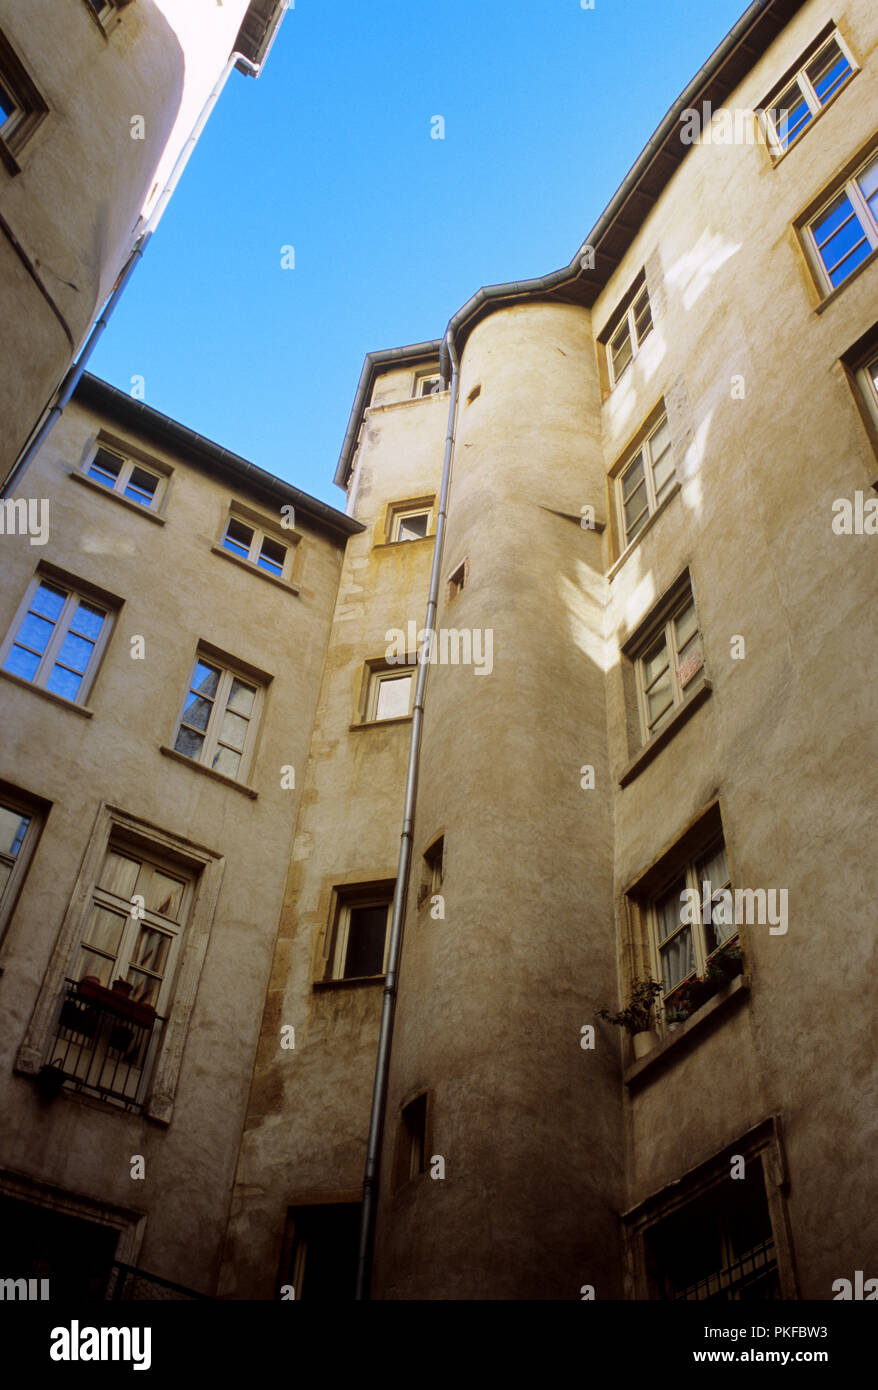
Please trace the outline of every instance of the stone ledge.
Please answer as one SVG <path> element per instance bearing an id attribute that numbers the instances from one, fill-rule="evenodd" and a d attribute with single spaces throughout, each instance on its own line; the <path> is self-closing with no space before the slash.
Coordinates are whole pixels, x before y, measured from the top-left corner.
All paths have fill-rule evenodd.
<path id="1" fill-rule="evenodd" d="M 654 1048 L 651 1052 L 628 1067 L 623 1074 L 623 1082 L 629 1089 L 639 1085 L 646 1074 L 664 1065 L 670 1054 L 682 1046 L 696 1034 L 701 1034 L 707 1025 L 736 1001 L 740 1004 L 751 990 L 751 975 L 739 975 L 697 1010 L 695 1014 Z M 679 1060 L 679 1050 L 671 1061 Z"/>

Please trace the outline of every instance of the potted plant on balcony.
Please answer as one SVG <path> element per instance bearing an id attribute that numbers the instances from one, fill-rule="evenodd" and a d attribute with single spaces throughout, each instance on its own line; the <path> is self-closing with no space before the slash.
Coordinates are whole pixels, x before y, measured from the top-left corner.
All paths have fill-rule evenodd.
<path id="1" fill-rule="evenodd" d="M 598 1010 L 598 1017 L 614 1025 L 624 1027 L 631 1037 L 636 1059 L 644 1056 L 658 1041 L 657 1035 L 652 1026 L 652 1011 L 655 998 L 662 993 L 662 985 L 648 977 L 635 980 L 631 988 L 628 1005 L 620 1011 L 612 1015 L 605 1007 Z"/>
<path id="2" fill-rule="evenodd" d="M 38 1073 L 36 1079 L 38 1088 L 42 1097 L 47 1100 L 55 1098 L 59 1093 L 65 1081 L 65 1075 L 60 1063 L 56 1061 L 49 1064 L 44 1064 Z"/>

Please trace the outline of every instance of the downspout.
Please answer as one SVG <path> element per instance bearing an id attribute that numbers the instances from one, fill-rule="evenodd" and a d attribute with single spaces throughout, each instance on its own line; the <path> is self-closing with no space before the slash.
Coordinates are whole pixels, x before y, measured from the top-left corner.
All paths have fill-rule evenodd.
<path id="1" fill-rule="evenodd" d="M 127 260 L 100 315 L 96 321 L 78 357 L 69 368 L 56 393 L 55 399 L 41 423 L 22 449 L 0 491 L 0 496 L 8 495 L 19 485 L 28 467 L 42 447 L 73 395 L 121 297 L 164 213 L 195 147 L 233 69 L 239 63 L 244 63 L 257 76 L 260 68 L 239 52 L 233 51 L 176 160 L 164 189 L 147 221 L 138 235 Z"/>
<path id="2" fill-rule="evenodd" d="M 365 1167 L 355 1297 L 360 1301 L 369 1298 L 381 1151 L 385 1120 L 391 1050 L 397 995 L 397 983 L 408 888 L 427 672 L 432 639 L 429 635 L 419 651 L 398 866 L 392 908 L 391 927 Z M 451 364 L 450 396 L 442 475 L 425 625 L 427 634 L 433 634 L 437 607 L 453 456 L 459 385 L 459 364 L 450 327 L 443 346 L 445 361 Z"/>

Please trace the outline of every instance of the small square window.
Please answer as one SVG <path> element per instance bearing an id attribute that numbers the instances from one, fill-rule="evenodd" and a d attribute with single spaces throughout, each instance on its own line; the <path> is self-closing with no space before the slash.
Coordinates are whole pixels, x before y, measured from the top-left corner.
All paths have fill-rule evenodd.
<path id="1" fill-rule="evenodd" d="M 778 155 L 795 143 L 814 119 L 847 82 L 856 70 L 852 57 L 847 51 L 839 34 L 835 31 L 811 57 L 804 61 L 795 75 L 778 94 L 774 94 L 765 101 L 760 109 L 764 111 L 773 145 Z"/>
<path id="2" fill-rule="evenodd" d="M 393 1187 L 397 1189 L 427 1170 L 427 1157 L 428 1094 L 423 1091 L 401 1109 L 399 1125 Z"/>
<path id="3" fill-rule="evenodd" d="M 878 248 L 878 155 L 874 154 L 831 198 L 805 226 L 806 246 L 823 290 L 827 294 L 844 282 L 858 266 Z"/>
<path id="4" fill-rule="evenodd" d="M 412 667 L 397 667 L 373 669 L 370 674 L 366 714 L 366 722 L 376 722 L 394 719 L 406 718 L 410 715 L 414 689 L 414 671 Z"/>
<path id="5" fill-rule="evenodd" d="M 288 581 L 292 563 L 293 548 L 278 540 L 262 528 L 244 521 L 232 514 L 227 521 L 221 541 L 222 548 L 239 559 L 260 569 L 278 579 Z"/>
<path id="6" fill-rule="evenodd" d="M 432 508 L 421 508 L 412 511 L 400 510 L 394 512 L 391 533 L 391 542 L 395 543 L 422 539 L 428 536 L 432 515 Z"/>
<path id="7" fill-rule="evenodd" d="M 413 397 L 420 398 L 441 393 L 445 389 L 441 374 L 433 369 L 415 373 L 413 392 Z"/>
<path id="8" fill-rule="evenodd" d="M 199 651 L 196 658 L 176 731 L 174 750 L 232 779 L 243 780 L 252 759 L 261 711 L 264 688 L 259 682 Z"/>
<path id="9" fill-rule="evenodd" d="M 643 342 L 653 327 L 651 308 L 645 279 L 642 274 L 600 338 L 605 350 L 610 386 L 614 386 L 637 355 Z"/>
<path id="10" fill-rule="evenodd" d="M 112 625 L 112 616 L 106 604 L 39 573 L 33 581 L 0 652 L 1 670 L 75 703 L 85 702 Z"/>
<path id="11" fill-rule="evenodd" d="M 166 478 L 160 474 L 100 443 L 85 469 L 86 476 L 115 493 L 149 510 L 155 510 L 162 494 Z"/>
<path id="12" fill-rule="evenodd" d="M 378 886 L 363 885 L 357 888 L 342 888 L 338 890 L 332 937 L 332 947 L 327 978 L 336 980 L 369 978 L 384 975 L 386 967 L 387 951 L 389 944 L 389 925 L 393 894 L 392 887 L 386 884 Z"/>

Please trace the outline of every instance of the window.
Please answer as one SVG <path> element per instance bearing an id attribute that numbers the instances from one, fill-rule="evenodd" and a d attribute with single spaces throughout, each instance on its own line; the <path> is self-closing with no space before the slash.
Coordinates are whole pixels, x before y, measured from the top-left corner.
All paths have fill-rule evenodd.
<path id="1" fill-rule="evenodd" d="M 46 810 L 45 803 L 38 803 L 16 792 L 13 788 L 0 783 L 0 938 L 8 923 L 40 833 Z"/>
<path id="2" fill-rule="evenodd" d="M 636 453 L 624 466 L 616 482 L 623 549 L 631 542 L 669 494 L 676 481 L 675 467 L 667 418 L 663 415 Z"/>
<path id="3" fill-rule="evenodd" d="M 111 839 L 89 897 L 81 938 L 65 986 L 45 1062 L 73 1088 L 131 1107 L 142 1098 L 141 1089 L 169 1003 L 177 957 L 193 895 L 192 877 L 173 863 L 149 859 L 124 841 Z"/>
<path id="4" fill-rule="evenodd" d="M 85 470 L 87 476 L 116 493 L 139 505 L 149 509 L 155 508 L 161 495 L 164 478 L 137 462 L 128 459 L 103 445 L 99 445 Z"/>
<path id="5" fill-rule="evenodd" d="M 685 864 L 648 906 L 666 1020 L 670 1022 L 683 1022 L 699 1003 L 692 991 L 679 988 L 690 981 L 704 981 L 715 954 L 737 942 L 733 893 L 724 842 L 720 837 Z M 688 905 L 695 902 L 694 891 L 701 908 L 697 914 Z M 703 987 L 704 1003 L 709 996 Z M 730 964 L 730 976 L 735 971 Z"/>
<path id="6" fill-rule="evenodd" d="M 401 542 L 425 538 L 429 533 L 430 524 L 432 517 L 432 509 L 420 509 L 409 511 L 398 511 L 394 513 L 392 526 L 391 537 L 391 542 Z"/>
<path id="7" fill-rule="evenodd" d="M 444 836 L 439 836 L 424 853 L 424 876 L 423 880 L 424 896 L 431 896 L 440 893 L 443 878 L 444 850 Z"/>
<path id="8" fill-rule="evenodd" d="M 394 1189 L 397 1189 L 427 1170 L 428 1092 L 423 1092 L 402 1107 L 398 1131 L 394 1170 Z"/>
<path id="9" fill-rule="evenodd" d="M 781 153 L 797 140 L 814 118 L 845 84 L 854 72 L 853 61 L 843 47 L 839 35 L 835 32 L 799 70 L 793 79 L 778 93 L 773 94 L 763 105 L 774 144 Z"/>
<path id="10" fill-rule="evenodd" d="M 288 579 L 290 548 L 259 529 L 231 515 L 228 520 L 222 539 L 222 547 L 239 559 L 254 565 L 278 579 Z"/>
<path id="11" fill-rule="evenodd" d="M 392 886 L 383 885 L 364 885 L 356 889 L 344 888 L 337 890 L 337 897 L 329 978 L 335 980 L 368 978 L 383 975 L 386 967 L 386 956 L 389 943 L 389 924 L 393 893 Z"/>
<path id="12" fill-rule="evenodd" d="M 359 1201 L 338 1201 L 324 1204 L 290 1207 L 281 1262 L 281 1287 L 293 1288 L 295 1301 L 335 1303 L 353 1300 L 355 1296 L 361 1207 Z"/>
<path id="13" fill-rule="evenodd" d="M 444 388 L 442 376 L 434 369 L 415 373 L 413 392 L 413 397 L 423 397 L 441 393 Z"/>
<path id="14" fill-rule="evenodd" d="M 641 276 L 633 289 L 626 298 L 626 303 L 614 317 L 601 339 L 605 347 L 611 388 L 617 383 L 653 327 L 651 310 L 645 278 Z"/>
<path id="15" fill-rule="evenodd" d="M 218 663 L 201 651 L 196 657 L 175 736 L 174 750 L 230 778 L 238 780 L 244 776 L 252 758 L 264 691 L 261 684 L 237 670 Z"/>
<path id="16" fill-rule="evenodd" d="M 48 108 L 8 40 L 0 32 L 0 155 L 12 174 L 20 171 L 16 156 L 47 114 Z"/>
<path id="17" fill-rule="evenodd" d="M 842 284 L 851 274 L 878 246 L 878 155 L 873 154 L 868 161 L 821 210 L 806 226 L 806 242 L 823 288 L 828 292 Z"/>
<path id="18" fill-rule="evenodd" d="M 703 665 L 702 643 L 691 590 L 687 580 L 684 593 L 674 606 L 669 617 L 662 619 L 635 659 L 643 736 L 648 739 L 659 731 L 685 699 L 686 688 Z"/>
<path id="19" fill-rule="evenodd" d="M 767 1301 L 781 1298 L 777 1253 L 761 1165 L 757 1162 L 751 1175 L 744 1181 L 726 1181 L 713 1187 L 650 1228 L 645 1242 L 648 1273 L 655 1297 L 664 1300 L 727 1301 Z"/>
<path id="20" fill-rule="evenodd" d="M 449 577 L 446 593 L 446 601 L 451 602 L 461 594 L 466 584 L 469 567 L 468 558 L 458 565 Z"/>
<path id="21" fill-rule="evenodd" d="M 366 723 L 409 717 L 414 693 L 414 670 L 410 667 L 397 666 L 370 670 L 370 674 L 366 715 Z"/>
<path id="22" fill-rule="evenodd" d="M 625 1294 L 629 1299 L 746 1301 L 798 1298 L 784 1193 L 788 1179 L 779 1117 L 770 1116 L 624 1215 L 623 1228 L 627 1248 Z"/>
<path id="23" fill-rule="evenodd" d="M 72 702 L 84 703 L 91 685 L 113 621 L 108 607 L 61 583 L 39 575 L 32 583 L 11 631 L 0 650 L 2 670 Z"/>

